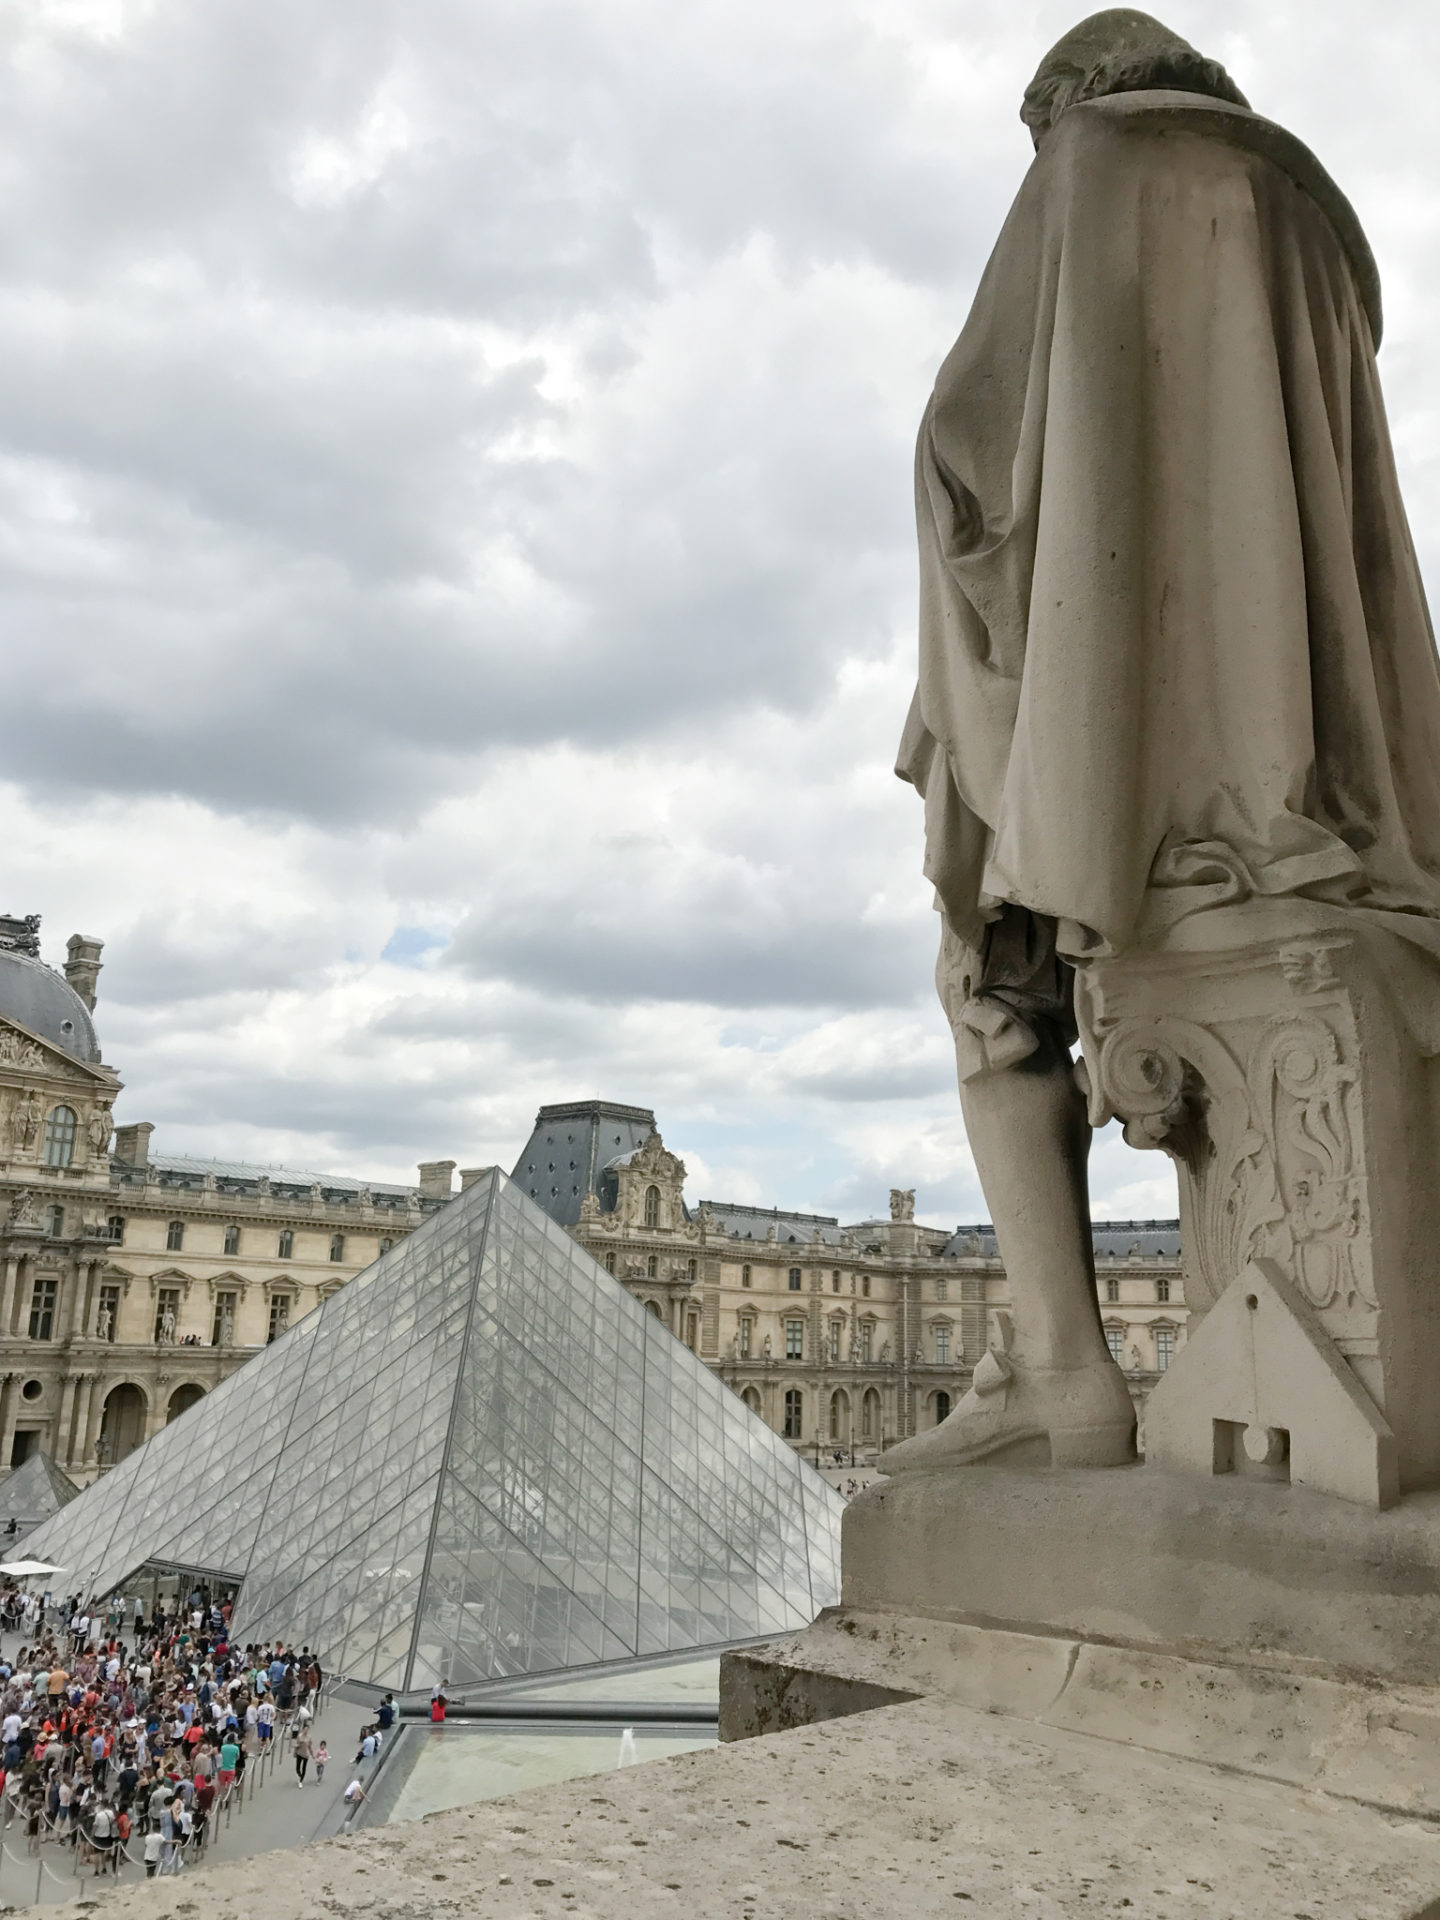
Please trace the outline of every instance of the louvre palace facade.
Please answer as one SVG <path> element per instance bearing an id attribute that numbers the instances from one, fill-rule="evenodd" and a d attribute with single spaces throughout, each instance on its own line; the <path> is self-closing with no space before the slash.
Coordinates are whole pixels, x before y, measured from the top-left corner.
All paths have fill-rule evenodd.
<path id="1" fill-rule="evenodd" d="M 789 1443 L 817 1464 L 870 1464 L 883 1448 L 947 1417 L 987 1347 L 1005 1345 L 1008 1289 L 993 1232 L 986 1224 L 940 1230 L 915 1222 L 913 1191 L 892 1191 L 888 1217 L 843 1225 L 834 1217 L 684 1198 L 685 1165 L 665 1148 L 650 1109 L 587 1101 L 543 1107 L 511 1176 Z M 1099 1309 L 1110 1349 L 1125 1370 L 1139 1407 L 1184 1340 L 1186 1314 L 1177 1221 L 1099 1221 L 1094 1228 Z"/>
<path id="2" fill-rule="evenodd" d="M 43 1450 L 80 1483 L 123 1458 L 418 1225 L 449 1196 L 454 1162 L 421 1167 L 418 1185 L 401 1187 L 297 1170 L 176 1158 L 153 1150 L 149 1125 L 112 1126 L 112 1107 L 123 1083 L 101 1057 L 93 1017 L 102 943 L 82 936 L 71 937 L 62 973 L 43 962 L 37 919 L 0 918 L 0 1470 Z"/>

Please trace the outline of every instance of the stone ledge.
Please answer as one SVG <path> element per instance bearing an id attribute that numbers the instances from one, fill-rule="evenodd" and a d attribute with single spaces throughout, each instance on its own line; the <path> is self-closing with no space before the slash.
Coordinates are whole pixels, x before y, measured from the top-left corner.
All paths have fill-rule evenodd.
<path id="1" fill-rule="evenodd" d="M 1440 1913 L 1440 1830 L 1339 1801 L 1071 1731 L 973 1711 L 948 1700 L 927 1699 L 545 1789 L 416 1822 L 97 1895 L 97 1920 L 316 1920 L 502 1920 L 569 1915 L 585 1920 L 771 1920 L 879 1920 L 973 1913 L 987 1920 L 1068 1920 L 1076 1914 L 1133 1914 L 1172 1920 L 1436 1920 Z"/>
<path id="2" fill-rule="evenodd" d="M 722 1738 L 737 1739 L 759 1730 L 744 1718 L 748 1700 L 783 1698 L 789 1726 L 816 1723 L 847 1711 L 848 1689 L 924 1696 L 969 1711 L 981 1711 L 1306 1788 L 1397 1814 L 1440 1822 L 1440 1690 L 1364 1686 L 1317 1676 L 1186 1659 L 1180 1656 L 926 1619 L 831 1608 L 806 1632 L 723 1660 L 722 1698 L 729 1696 L 732 1661 L 745 1659 L 747 1682 L 722 1711 Z"/>

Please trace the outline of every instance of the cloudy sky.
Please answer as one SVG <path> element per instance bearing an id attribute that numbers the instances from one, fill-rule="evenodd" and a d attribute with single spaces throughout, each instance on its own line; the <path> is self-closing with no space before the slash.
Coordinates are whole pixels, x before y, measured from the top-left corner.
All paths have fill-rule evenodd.
<path id="1" fill-rule="evenodd" d="M 863 1215 L 904 1183 L 935 1222 L 983 1216 L 930 977 L 936 924 L 921 876 L 919 802 L 889 771 L 912 680 L 914 594 L 909 467 L 915 421 L 1030 153 L 1015 107 L 1037 59 L 1079 9 L 977 0 L 8 0 L 0 9 L 0 597 L 4 910 L 43 913 L 48 958 L 78 929 L 105 938 L 101 1039 L 127 1082 L 119 1117 L 157 1122 L 159 1147 L 407 1178 L 419 1158 L 511 1164 L 540 1102 L 596 1094 L 653 1107 L 700 1195 Z M 1381 262 L 1389 324 L 1381 361 L 1421 560 L 1436 572 L 1440 142 L 1412 78 L 1440 68 L 1440 12 L 1430 3 L 1183 4 L 1165 16 L 1315 148 L 1356 204 Z M 1147 1214 L 1174 1206 L 1166 1164 L 1103 1138 L 1094 1163 L 1097 1212 Z"/>

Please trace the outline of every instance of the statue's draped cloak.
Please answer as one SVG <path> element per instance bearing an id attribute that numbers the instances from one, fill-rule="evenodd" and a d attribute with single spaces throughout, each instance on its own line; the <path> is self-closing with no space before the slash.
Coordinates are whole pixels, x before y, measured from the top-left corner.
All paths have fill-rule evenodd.
<path id="1" fill-rule="evenodd" d="M 1164 937 L 1197 909 L 1266 896 L 1298 895 L 1385 926 L 1440 956 L 1440 677 L 1421 583 L 1397 483 L 1375 361 L 1379 290 L 1354 216 L 1305 148 L 1257 116 L 1197 96 L 1141 92 L 1070 108 L 1046 138 L 1003 229 L 962 335 L 941 369 L 920 433 L 916 469 L 921 585 L 919 682 L 897 769 L 925 795 L 928 873 L 954 935 L 974 946 L 1006 901 L 1057 919 L 1062 954 L 1114 954 Z"/>

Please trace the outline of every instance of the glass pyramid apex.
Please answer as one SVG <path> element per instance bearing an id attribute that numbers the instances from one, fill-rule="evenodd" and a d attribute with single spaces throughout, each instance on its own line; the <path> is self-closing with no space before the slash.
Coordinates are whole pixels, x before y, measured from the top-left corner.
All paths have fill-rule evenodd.
<path id="1" fill-rule="evenodd" d="M 332 1673 L 398 1690 L 453 1685 L 691 1648 L 796 1628 L 838 1599 L 841 1502 L 825 1482 L 506 1176 L 492 1168 L 403 1242 L 86 1491 L 26 1542 L 26 1551 L 66 1568 L 65 1584 L 100 1598 L 148 1563 L 208 1571 L 243 1581 L 231 1633 L 242 1643 L 277 1635 L 315 1647 Z"/>

